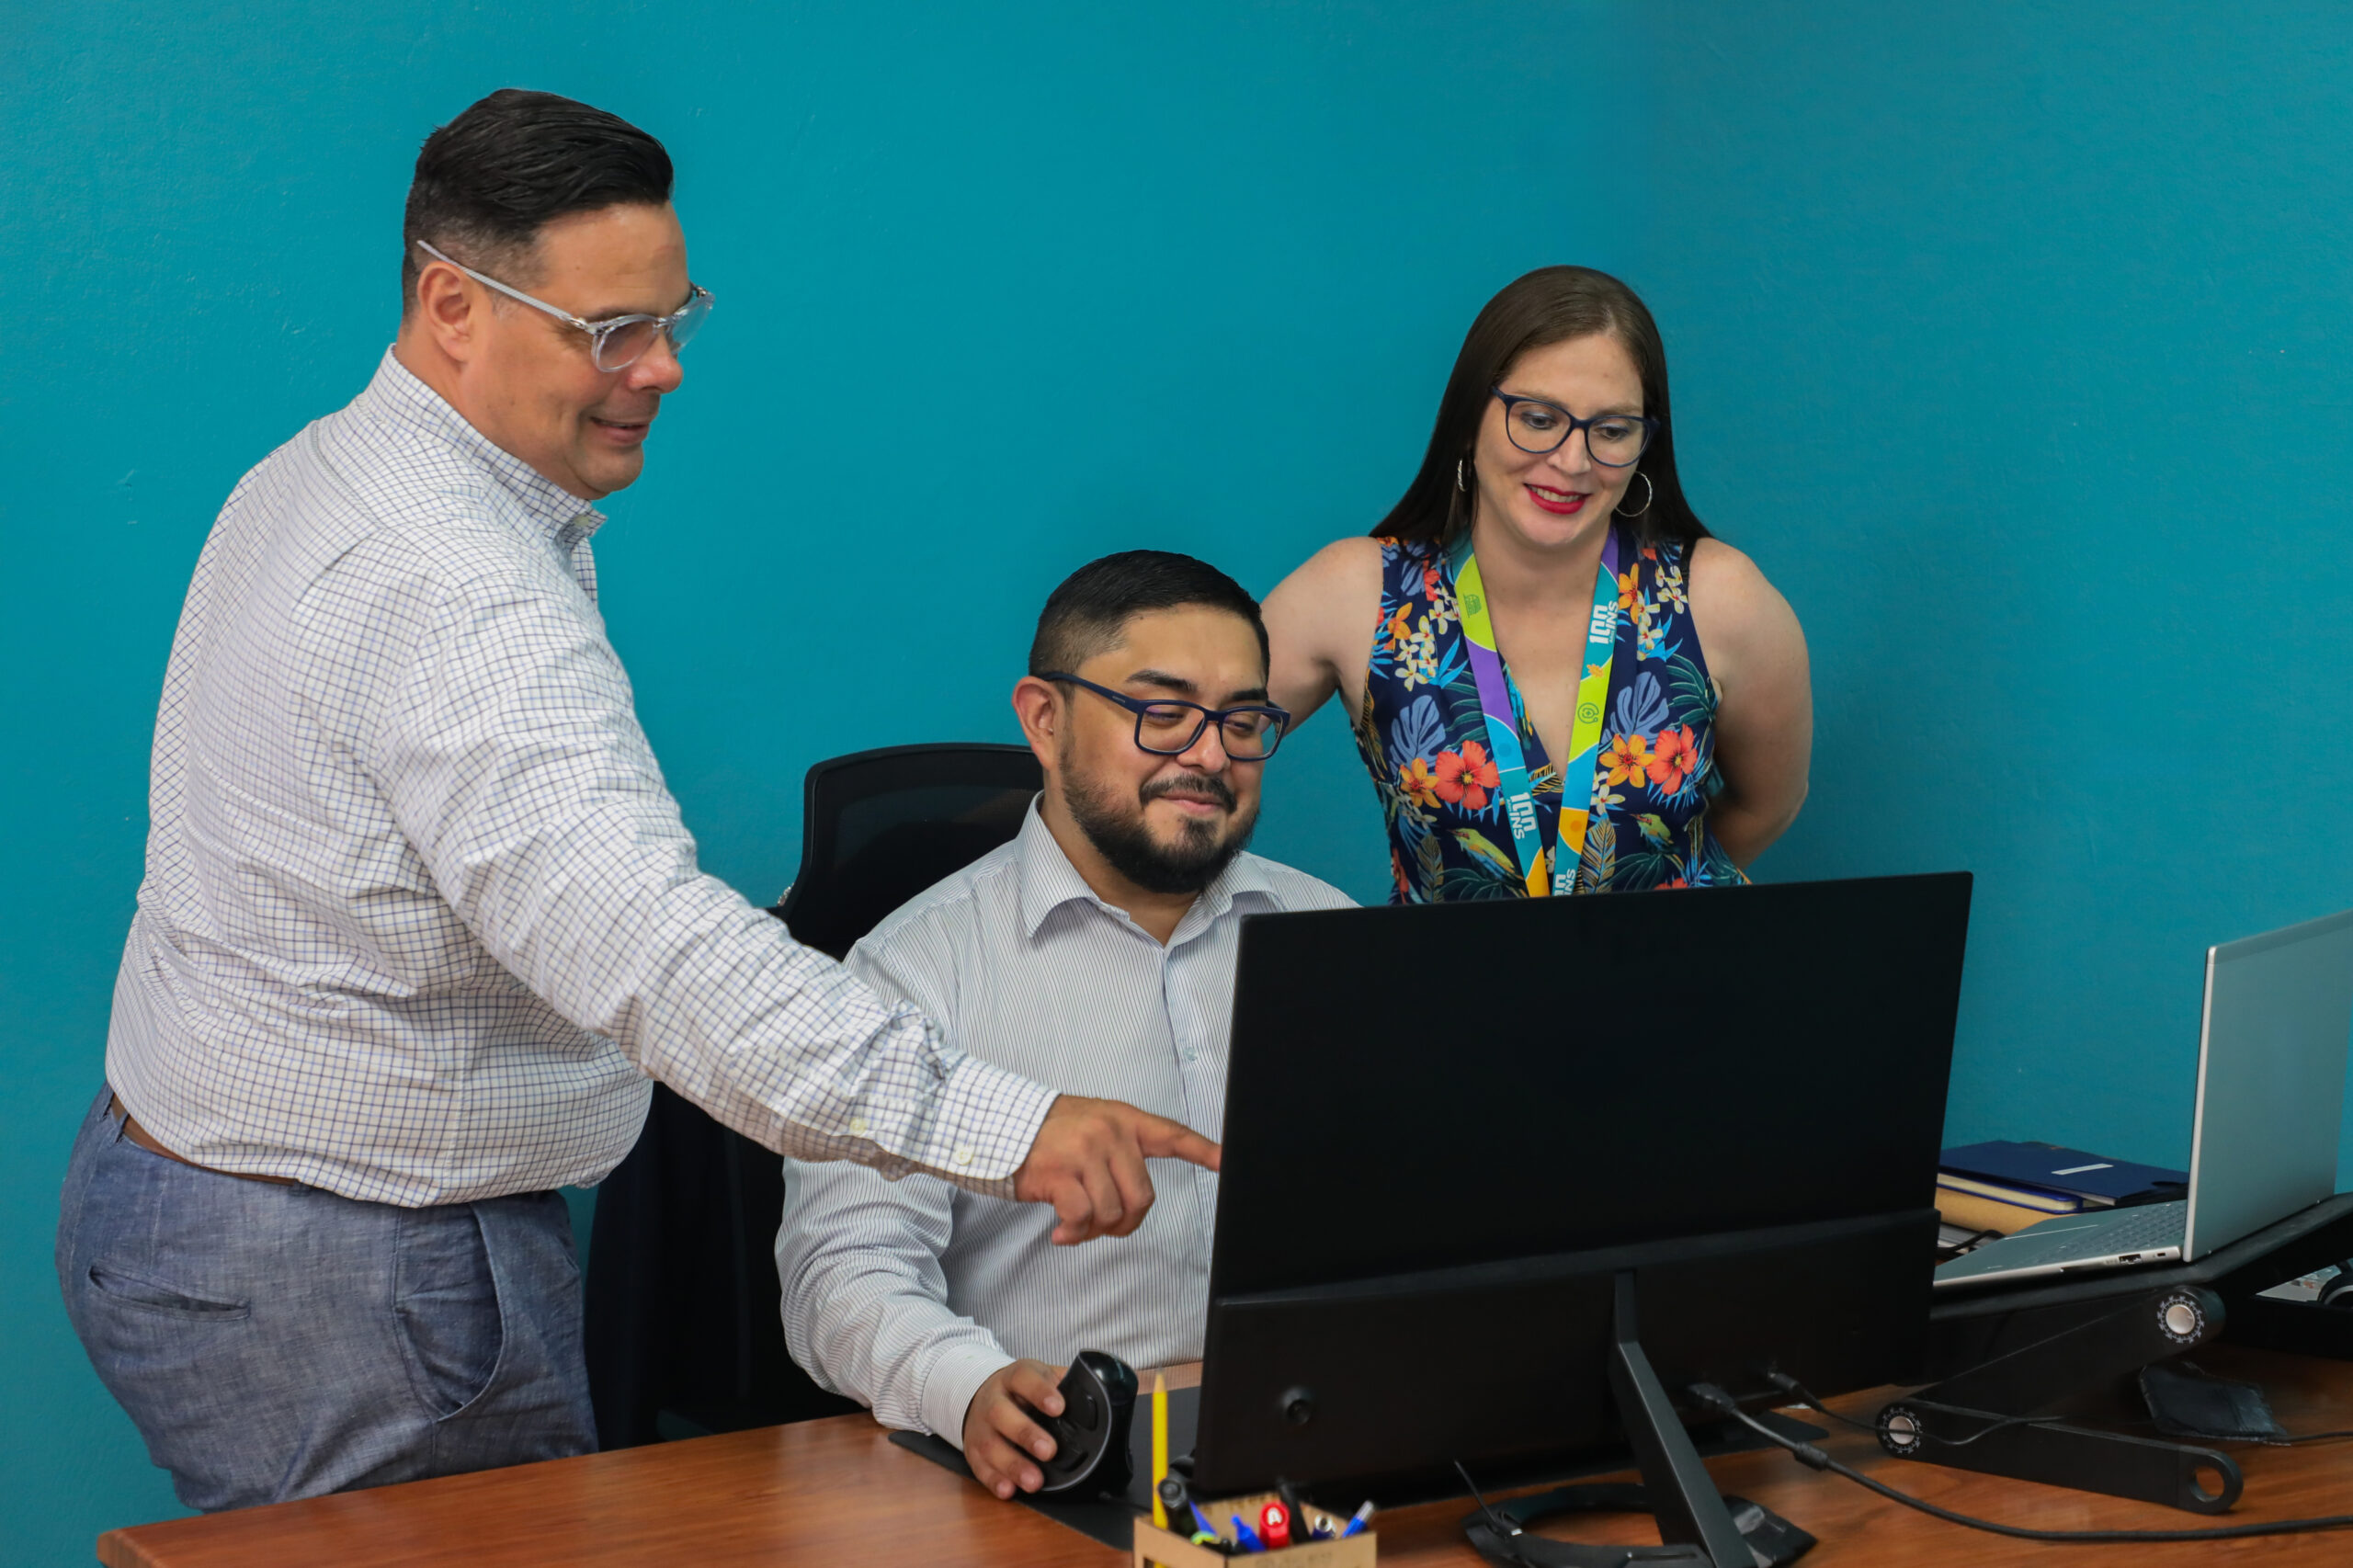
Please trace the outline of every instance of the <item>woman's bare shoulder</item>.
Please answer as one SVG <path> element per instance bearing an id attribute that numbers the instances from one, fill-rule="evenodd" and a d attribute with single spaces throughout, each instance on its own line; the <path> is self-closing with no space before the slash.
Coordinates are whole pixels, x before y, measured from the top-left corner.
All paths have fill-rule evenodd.
<path id="1" fill-rule="evenodd" d="M 1354 704 L 1358 699 L 1381 605 L 1383 562 L 1382 541 L 1368 536 L 1340 539 L 1324 546 L 1286 577 L 1264 601 L 1264 616 L 1272 646 L 1271 689 L 1303 722 L 1336 687 Z"/>
<path id="2" fill-rule="evenodd" d="M 1690 553 L 1688 585 L 1693 619 L 1704 647 L 1714 648 L 1769 650 L 1784 653 L 1791 642 L 1802 648 L 1802 633 L 1788 602 L 1750 556 L 1711 536 L 1697 541 Z"/>
<path id="3" fill-rule="evenodd" d="M 1381 540 L 1352 536 L 1329 542 L 1291 572 L 1265 600 L 1268 619 L 1298 626 L 1348 627 L 1378 604 L 1381 585 L 1383 545 Z"/>
<path id="4" fill-rule="evenodd" d="M 1704 580 L 1714 589 L 1729 594 L 1747 593 L 1771 586 L 1751 557 L 1719 538 L 1711 536 L 1700 539 L 1690 547 L 1688 574 L 1695 592 Z"/>
<path id="5" fill-rule="evenodd" d="M 1276 593 L 1295 586 L 1315 592 L 1358 590 L 1379 592 L 1384 541 L 1366 535 L 1338 539 L 1321 548 L 1286 578 Z"/>

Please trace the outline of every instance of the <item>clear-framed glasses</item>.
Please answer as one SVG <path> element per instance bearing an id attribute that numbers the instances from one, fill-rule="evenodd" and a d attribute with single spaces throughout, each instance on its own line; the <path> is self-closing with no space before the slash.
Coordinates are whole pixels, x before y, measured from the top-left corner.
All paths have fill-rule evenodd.
<path id="1" fill-rule="evenodd" d="M 1499 388 L 1491 388 L 1491 394 L 1504 404 L 1506 432 L 1515 446 L 1529 453 L 1542 454 L 1556 450 L 1579 429 L 1585 430 L 1588 452 L 1595 462 L 1610 467 L 1629 467 L 1640 459 L 1655 433 L 1658 422 L 1643 415 L 1604 414 L 1580 420 L 1552 402 L 1504 393 Z"/>
<path id="2" fill-rule="evenodd" d="M 1135 698 L 1064 672 L 1048 672 L 1039 678 L 1071 684 L 1097 694 L 1136 715 L 1135 744 L 1146 753 L 1176 756 L 1192 748 L 1211 722 L 1219 726 L 1221 744 L 1228 757 L 1235 761 L 1258 761 L 1273 755 L 1291 717 L 1287 710 L 1269 704 L 1246 705 L 1220 710 L 1176 699 Z"/>
<path id="3" fill-rule="evenodd" d="M 700 327 L 715 303 L 713 297 L 699 286 L 689 283 L 690 296 L 681 309 L 665 315 L 630 314 L 596 322 L 585 321 L 459 262 L 421 239 L 415 244 L 427 255 L 452 267 L 476 281 L 554 317 L 589 335 L 592 359 L 598 369 L 609 372 L 623 369 L 643 356 L 665 334 L 674 350 L 682 349 Z"/>

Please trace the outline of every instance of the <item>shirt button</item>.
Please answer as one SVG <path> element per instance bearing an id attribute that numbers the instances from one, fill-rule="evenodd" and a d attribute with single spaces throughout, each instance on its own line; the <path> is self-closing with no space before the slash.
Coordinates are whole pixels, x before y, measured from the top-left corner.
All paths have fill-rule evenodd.
<path id="1" fill-rule="evenodd" d="M 866 1119 L 862 1117 L 854 1117 L 849 1123 L 849 1130 L 853 1134 L 862 1136 L 869 1131 L 869 1124 Z"/>
<path id="2" fill-rule="evenodd" d="M 960 1148 L 953 1153 L 954 1163 L 960 1167 L 968 1166 L 973 1162 L 974 1153 L 971 1148 Z"/>

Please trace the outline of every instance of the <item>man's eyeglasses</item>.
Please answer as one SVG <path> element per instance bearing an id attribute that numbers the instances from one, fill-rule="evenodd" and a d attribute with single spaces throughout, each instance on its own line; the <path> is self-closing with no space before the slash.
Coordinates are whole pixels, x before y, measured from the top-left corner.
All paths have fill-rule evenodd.
<path id="1" fill-rule="evenodd" d="M 1135 744 L 1145 753 L 1177 756 L 1192 748 L 1211 722 L 1219 725 L 1221 744 L 1228 757 L 1235 761 L 1260 761 L 1274 754 L 1291 716 L 1286 710 L 1267 703 L 1216 710 L 1182 700 L 1137 699 L 1067 673 L 1048 672 L 1040 679 L 1072 684 L 1095 693 L 1132 712 L 1136 718 Z"/>
<path id="2" fill-rule="evenodd" d="M 1586 431 L 1588 451 L 1594 461 L 1605 466 L 1626 467 L 1637 462 L 1655 433 L 1657 421 L 1643 415 L 1606 413 L 1581 421 L 1555 403 L 1503 392 L 1499 388 L 1491 388 L 1491 394 L 1505 405 L 1506 432 L 1515 446 L 1534 455 L 1555 451 L 1580 428 Z"/>
<path id="3" fill-rule="evenodd" d="M 690 299 L 680 309 L 666 315 L 629 314 L 597 322 L 585 321 L 456 261 L 425 241 L 415 242 L 419 249 L 490 288 L 547 313 L 589 335 L 592 359 L 599 370 L 610 372 L 626 369 L 651 349 L 657 338 L 666 335 L 674 350 L 684 348 L 708 316 L 715 301 L 708 291 L 689 282 Z"/>

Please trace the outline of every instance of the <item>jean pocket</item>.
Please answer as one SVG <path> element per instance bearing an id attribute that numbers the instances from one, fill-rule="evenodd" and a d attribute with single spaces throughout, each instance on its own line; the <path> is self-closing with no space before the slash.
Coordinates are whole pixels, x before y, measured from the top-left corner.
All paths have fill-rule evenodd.
<path id="1" fill-rule="evenodd" d="M 116 1303 L 200 1321 L 230 1321 L 249 1316 L 249 1302 L 227 1301 L 191 1293 L 176 1286 L 142 1277 L 102 1264 L 92 1264 L 86 1272 L 90 1286 L 97 1294 Z"/>
<path id="2" fill-rule="evenodd" d="M 460 1412 L 486 1392 L 496 1376 L 506 1348 L 501 1305 L 480 1224 L 470 1205 L 407 1211 L 402 1216 L 394 1308 L 415 1391 L 433 1418 L 441 1421 Z"/>

